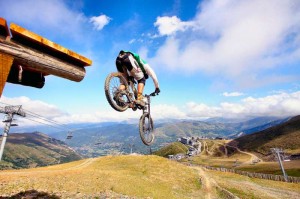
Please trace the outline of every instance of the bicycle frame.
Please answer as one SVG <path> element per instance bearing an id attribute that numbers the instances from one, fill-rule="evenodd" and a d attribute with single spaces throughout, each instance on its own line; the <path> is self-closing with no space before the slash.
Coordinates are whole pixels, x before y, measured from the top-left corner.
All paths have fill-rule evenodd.
<path id="1" fill-rule="evenodd" d="M 151 105 L 150 97 L 152 96 L 156 96 L 156 93 L 152 93 L 149 95 L 146 94 L 145 96 L 147 99 L 146 105 L 143 110 L 143 115 L 145 113 L 149 113 L 150 116 L 150 103 Z"/>
<path id="2" fill-rule="evenodd" d="M 156 95 L 156 93 L 153 93 L 149 95 L 145 95 L 145 97 L 147 100 L 145 106 L 141 107 L 143 108 L 143 113 L 141 117 L 140 116 L 139 126 L 139 130 L 141 138 L 144 144 L 150 146 L 153 141 L 155 136 L 153 135 L 154 126 L 152 118 L 150 114 L 151 109 L 150 108 L 150 97 Z"/>
<path id="3" fill-rule="evenodd" d="M 143 109 L 143 114 L 148 113 L 149 115 L 149 119 L 151 117 L 150 110 L 151 112 L 150 106 L 151 102 L 150 99 L 151 101 L 150 97 L 156 96 L 156 93 L 154 92 L 148 95 L 146 93 L 145 98 L 146 96 L 147 100 L 145 107 Z"/>
<path id="4" fill-rule="evenodd" d="M 127 98 L 129 103 L 129 107 L 133 109 L 134 110 L 135 110 L 140 107 L 138 107 L 135 105 L 134 104 L 135 98 L 136 100 L 136 96 L 135 92 L 137 92 L 137 91 L 134 84 L 136 83 L 131 80 L 129 80 L 128 83 L 128 87 L 125 92 L 126 92 L 125 94 Z"/>

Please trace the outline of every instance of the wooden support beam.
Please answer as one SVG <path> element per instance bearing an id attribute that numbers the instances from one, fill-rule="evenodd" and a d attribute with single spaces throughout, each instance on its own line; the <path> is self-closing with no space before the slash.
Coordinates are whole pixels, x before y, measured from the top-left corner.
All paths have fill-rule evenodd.
<path id="1" fill-rule="evenodd" d="M 0 52 L 0 98 L 2 95 L 2 93 L 10 70 L 14 59 L 11 55 Z"/>
<path id="2" fill-rule="evenodd" d="M 85 68 L 81 67 L 68 63 L 62 61 L 56 58 L 32 49 L 10 42 L 0 39 L 0 52 L 13 56 L 16 62 L 21 65 L 31 70 L 43 73 L 44 74 L 50 74 L 67 79 L 78 82 L 84 78 L 85 74 Z"/>
<path id="3" fill-rule="evenodd" d="M 77 53 L 63 47 L 43 37 L 32 32 L 13 23 L 10 24 L 10 29 L 12 36 L 12 40 L 20 44 L 22 44 L 32 48 L 48 54 L 56 57 L 61 59 L 66 62 L 69 62 L 75 65 L 83 67 L 86 66 L 90 66 L 92 63 L 92 61 L 81 55 L 77 54 Z"/>
<path id="4" fill-rule="evenodd" d="M 78 54 L 55 43 L 13 23 L 12 22 L 9 29 L 7 25 L 6 20 L 0 17 L 0 74 L 0 98 L 6 81 L 7 82 L 29 86 L 38 88 L 42 88 L 45 82 L 44 75 L 53 75 L 78 82 L 84 78 L 85 74 L 85 67 L 91 65 L 92 61 L 83 56 Z"/>

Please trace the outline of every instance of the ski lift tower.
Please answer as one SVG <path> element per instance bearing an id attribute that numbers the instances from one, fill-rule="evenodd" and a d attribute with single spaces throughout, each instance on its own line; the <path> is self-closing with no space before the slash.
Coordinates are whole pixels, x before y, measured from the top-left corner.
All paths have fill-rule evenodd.
<path id="1" fill-rule="evenodd" d="M 3 154 L 4 148 L 9 131 L 11 126 L 16 126 L 16 124 L 12 124 L 13 118 L 14 115 L 18 115 L 24 117 L 26 116 L 25 112 L 22 110 L 22 106 L 20 105 L 16 106 L 10 106 L 0 107 L 0 113 L 2 113 L 6 114 L 5 120 L 3 121 L 5 124 L 3 135 L 3 137 L 0 150 L 0 161 L 2 160 L 2 156 Z"/>
<path id="2" fill-rule="evenodd" d="M 278 161 L 284 177 L 284 179 L 287 183 L 288 179 L 288 176 L 285 171 L 284 168 L 281 157 L 283 153 L 283 150 L 278 148 L 271 148 L 271 150 L 276 156 Z"/>

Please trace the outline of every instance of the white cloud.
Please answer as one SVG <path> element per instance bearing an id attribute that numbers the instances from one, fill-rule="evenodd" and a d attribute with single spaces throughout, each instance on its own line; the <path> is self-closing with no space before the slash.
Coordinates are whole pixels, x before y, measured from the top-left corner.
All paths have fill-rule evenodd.
<path id="1" fill-rule="evenodd" d="M 243 82 L 243 86 L 251 85 L 254 82 L 258 84 L 270 75 L 274 75 L 274 69 L 285 67 L 286 72 L 285 76 L 294 79 L 300 74 L 289 73 L 289 68 L 293 69 L 292 64 L 300 61 L 300 2 L 291 0 L 282 1 L 278 0 L 271 1 L 267 0 L 239 1 L 228 0 L 224 1 L 216 0 L 204 1 L 200 5 L 197 13 L 193 19 L 188 21 L 182 22 L 177 16 L 169 17 L 158 17 L 154 25 L 157 27 L 160 35 L 167 35 L 166 41 L 157 51 L 155 57 L 148 61 L 155 66 L 163 65 L 169 70 L 189 72 L 200 71 L 210 75 L 231 79 L 239 85 L 239 82 Z M 275 74 L 279 76 L 284 74 Z"/>
<path id="2" fill-rule="evenodd" d="M 244 95 L 244 93 L 238 92 L 229 92 L 231 93 L 227 92 L 224 92 L 222 95 L 226 97 L 235 97 Z"/>
<path id="3" fill-rule="evenodd" d="M 57 107 L 39 100 L 33 100 L 29 98 L 24 96 L 12 98 L 8 98 L 4 96 L 1 96 L 1 102 L 0 100 L 1 107 L 10 106 L 17 106 L 21 105 L 22 110 L 24 110 L 26 117 L 24 118 L 20 116 L 16 115 L 15 116 L 14 118 L 18 118 L 18 124 L 21 124 L 21 126 L 42 125 L 46 124 L 47 125 L 53 125 L 59 128 L 60 127 L 53 123 L 53 122 L 60 123 L 59 120 L 53 120 L 53 118 L 63 115 L 69 115 Z M 52 122 L 49 122 L 49 120 L 52 121 Z"/>
<path id="4" fill-rule="evenodd" d="M 117 122 L 124 121 L 138 120 L 140 116 L 141 112 L 135 112 L 130 109 L 124 112 L 119 112 L 115 111 L 111 108 L 108 110 L 98 111 L 90 113 L 73 113 L 71 114 L 64 111 L 53 105 L 37 100 L 33 100 L 29 98 L 24 96 L 13 98 L 8 98 L 2 95 L 0 103 L 1 107 L 12 105 L 21 105 L 27 114 L 26 118 L 21 120 L 19 121 L 22 126 L 37 125 L 49 124 L 57 127 L 61 126 L 54 123 L 62 124 L 91 122 L 92 123 L 102 122 L 119 121 Z M 159 105 L 155 106 L 151 106 L 154 119 L 175 118 L 185 118 L 185 113 L 179 110 L 176 106 L 168 105 Z M 50 120 L 50 123 L 46 122 Z"/>
<path id="5" fill-rule="evenodd" d="M 162 105 L 158 105 L 151 107 L 151 114 L 153 118 L 158 119 L 174 118 L 175 119 L 182 119 L 186 118 L 186 114 L 177 107 L 173 105 L 172 105 L 160 104 Z"/>
<path id="6" fill-rule="evenodd" d="M 178 31 L 182 31 L 186 29 L 193 24 L 189 22 L 183 22 L 176 16 L 169 17 L 165 16 L 163 17 L 157 17 L 157 19 L 155 23 L 154 24 L 155 27 L 158 27 L 159 34 L 162 36 L 167 35 L 171 35 L 176 32 Z"/>
<path id="7" fill-rule="evenodd" d="M 277 94 L 259 98 L 249 97 L 242 99 L 240 103 L 233 103 L 223 102 L 218 106 L 210 106 L 203 104 L 197 104 L 192 102 L 187 104 L 187 116 L 194 117 L 230 117 L 234 118 L 238 117 L 257 116 L 291 116 L 300 114 L 300 91 L 291 93 L 284 92 Z"/>
<path id="8" fill-rule="evenodd" d="M 188 104 L 187 102 L 186 108 L 187 112 L 187 116 L 193 118 L 204 118 L 217 117 L 221 117 L 222 115 L 222 113 L 220 107 L 211 107 L 205 104 L 201 103 L 202 104 L 197 104 L 193 102 L 189 102 Z"/>
<path id="9" fill-rule="evenodd" d="M 45 0 L 41 1 L 31 0 L 22 0 L 20 1 L 0 1 L 1 13 L 2 17 L 6 18 L 9 23 L 13 22 L 39 34 L 43 35 L 47 33 L 48 35 L 53 32 L 53 37 L 60 35 L 68 35 L 68 37 L 72 37 L 77 39 L 82 37 L 82 33 L 86 29 L 82 27 L 85 26 L 87 19 L 84 14 L 80 12 L 75 10 L 71 10 L 64 1 L 56 0 Z"/>
<path id="10" fill-rule="evenodd" d="M 90 18 L 90 22 L 93 24 L 95 29 L 98 30 L 102 30 L 104 26 L 106 26 L 111 20 L 111 18 L 105 15 L 102 15 L 98 16 L 97 17 L 95 16 Z"/>
<path id="11" fill-rule="evenodd" d="M 151 107 L 153 120 L 168 119 L 201 119 L 213 117 L 223 117 L 228 118 L 268 116 L 287 116 L 300 115 L 300 91 L 290 93 L 283 92 L 261 98 L 247 97 L 236 103 L 222 102 L 218 105 L 214 106 L 210 106 L 202 103 L 198 104 L 194 102 L 189 102 L 182 108 L 173 105 L 159 104 Z M 8 98 L 2 95 L 0 103 L 3 108 L 6 104 L 13 105 L 22 105 L 22 108 L 28 113 L 26 118 L 21 120 L 21 117 L 18 117 L 18 123 L 22 126 L 36 126 L 46 124 L 61 128 L 62 126 L 56 124 L 83 123 L 90 122 L 94 123 L 116 121 L 138 121 L 141 112 L 137 111 L 128 110 L 124 112 L 117 112 L 112 109 L 79 114 L 77 113 L 67 113 L 55 106 L 38 100 L 33 100 L 27 97 Z M 48 124 L 47 120 L 53 121 Z"/>
<path id="12" fill-rule="evenodd" d="M 53 105 L 51 105 L 39 100 L 33 100 L 29 98 L 24 96 L 12 98 L 8 98 L 4 96 L 1 96 L 1 101 L 0 99 L 1 105 L 2 107 L 7 106 L 11 106 L 9 105 L 15 106 L 22 105 L 22 109 L 25 109 L 29 116 L 32 115 L 31 112 L 37 114 L 41 116 L 45 115 L 45 117 L 51 118 L 56 117 L 63 114 L 67 114 L 66 113 L 55 106 Z"/>
<path id="13" fill-rule="evenodd" d="M 137 40 L 135 39 L 131 39 L 129 42 L 129 44 L 131 44 L 135 42 Z"/>

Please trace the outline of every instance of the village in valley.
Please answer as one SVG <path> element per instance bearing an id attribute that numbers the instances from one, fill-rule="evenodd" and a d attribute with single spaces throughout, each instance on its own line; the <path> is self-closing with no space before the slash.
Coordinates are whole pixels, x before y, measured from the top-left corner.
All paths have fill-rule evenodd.
<path id="1" fill-rule="evenodd" d="M 188 150 L 186 154 L 181 154 L 169 155 L 168 158 L 170 159 L 179 160 L 183 158 L 188 157 L 194 156 L 200 154 L 202 149 L 202 145 L 201 140 L 205 140 L 210 139 L 204 136 L 203 136 L 201 137 L 181 137 L 177 139 L 177 141 L 187 146 L 188 148 Z M 213 139 L 222 140 L 224 139 L 220 137 L 217 137 Z"/>

